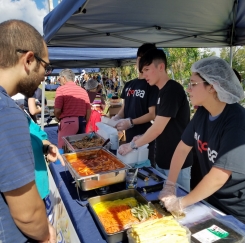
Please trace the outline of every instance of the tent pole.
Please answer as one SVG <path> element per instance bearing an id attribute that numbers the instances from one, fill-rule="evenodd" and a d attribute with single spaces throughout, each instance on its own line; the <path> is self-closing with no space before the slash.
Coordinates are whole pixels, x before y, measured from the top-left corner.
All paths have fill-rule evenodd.
<path id="1" fill-rule="evenodd" d="M 45 81 L 43 81 L 42 84 L 42 98 L 41 113 L 41 129 L 44 130 L 44 115 L 45 103 L 44 99 L 45 101 Z"/>
<path id="2" fill-rule="evenodd" d="M 118 79 L 119 83 L 119 88 L 121 85 L 121 69 L 122 68 L 118 67 L 118 73 L 119 81 Z"/>
<path id="3" fill-rule="evenodd" d="M 230 46 L 230 54 L 229 61 L 231 68 L 232 66 L 233 52 L 232 46 Z"/>
<path id="4" fill-rule="evenodd" d="M 235 24 L 237 13 L 238 4 L 238 0 L 235 0 L 233 6 L 233 21 L 231 29 L 230 47 L 230 66 L 232 67 L 233 51 L 232 49 L 234 36 L 235 32 Z"/>

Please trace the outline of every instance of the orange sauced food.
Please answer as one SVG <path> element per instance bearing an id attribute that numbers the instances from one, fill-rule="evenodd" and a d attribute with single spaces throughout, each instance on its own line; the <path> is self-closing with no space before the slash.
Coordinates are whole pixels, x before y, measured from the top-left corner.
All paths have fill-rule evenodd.
<path id="1" fill-rule="evenodd" d="M 101 154 L 100 154 L 95 158 L 91 158 L 93 159 L 88 158 L 89 156 L 78 157 L 74 156 L 73 158 L 69 158 L 69 162 L 79 175 L 84 176 L 92 175 L 95 174 L 103 172 L 112 171 L 118 169 L 124 168 L 123 164 L 116 161 L 105 155 Z"/>
<path id="2" fill-rule="evenodd" d="M 136 199 L 131 197 L 130 198 L 120 199 L 113 201 L 108 201 L 100 202 L 92 206 L 98 216 L 105 230 L 108 234 L 111 234 L 122 231 L 126 229 L 131 227 L 132 224 L 138 224 L 140 221 L 134 216 L 133 215 L 131 211 L 132 207 L 134 207 L 139 204 L 138 203 Z M 156 216 L 152 216 L 150 219 L 158 218 Z"/>

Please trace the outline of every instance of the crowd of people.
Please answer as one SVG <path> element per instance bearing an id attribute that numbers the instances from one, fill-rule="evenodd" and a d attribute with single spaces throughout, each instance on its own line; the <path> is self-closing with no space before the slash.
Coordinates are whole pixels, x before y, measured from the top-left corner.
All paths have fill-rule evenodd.
<path id="1" fill-rule="evenodd" d="M 121 145 L 118 151 L 121 155 L 125 155 L 145 144 L 149 144 L 149 156 L 152 166 L 167 177 L 158 198 L 164 203 L 167 210 L 182 213 L 186 207 L 204 199 L 223 212 L 234 216 L 245 223 L 245 164 L 242 160 L 245 156 L 245 110 L 238 102 L 244 98 L 244 92 L 236 74 L 225 60 L 217 57 L 208 57 L 194 63 L 191 68 L 192 73 L 187 90 L 192 105 L 199 107 L 190 121 L 190 109 L 185 89 L 177 82 L 169 78 L 167 71 L 167 59 L 164 51 L 156 48 L 154 44 L 146 43 L 138 48 L 137 57 L 137 67 L 139 71 L 139 77 L 128 82 L 124 87 L 121 97 L 124 101 L 121 109 L 112 119 L 118 121 L 116 127 L 119 131 L 126 130 L 126 144 Z M 1 110 L 0 125 L 1 152 L 0 157 L 1 166 L 0 177 L 0 239 L 1 243 L 24 242 L 56 243 L 56 231 L 47 218 L 45 207 L 45 199 L 49 194 L 49 187 L 46 162 L 53 162 L 58 159 L 65 165 L 58 149 L 64 146 L 63 137 L 96 130 L 96 122 L 100 121 L 105 104 L 101 91 L 103 85 L 115 90 L 117 80 L 113 81 L 104 77 L 90 77 L 84 73 L 78 83 L 72 69 L 62 69 L 59 78 L 61 86 L 56 91 L 54 107 L 54 115 L 59 120 L 58 139 L 58 147 L 50 143 L 46 134 L 31 117 L 36 114 L 37 104 L 38 86 L 52 71 L 49 61 L 47 47 L 42 37 L 35 28 L 23 21 L 17 20 L 10 20 L 0 23 L 0 32 L 6 34 L 0 36 L 1 57 L 0 62 L 0 106 Z M 190 187 L 192 163 L 199 163 L 201 172 L 199 182 L 194 189 Z M 25 105 L 29 112 L 24 112 L 25 108 L 18 106 L 10 97 L 19 93 L 25 96 Z M 180 199 L 176 194 L 176 185 L 180 185 L 190 193 Z M 197 158 L 193 160 L 192 150 L 194 150 Z"/>

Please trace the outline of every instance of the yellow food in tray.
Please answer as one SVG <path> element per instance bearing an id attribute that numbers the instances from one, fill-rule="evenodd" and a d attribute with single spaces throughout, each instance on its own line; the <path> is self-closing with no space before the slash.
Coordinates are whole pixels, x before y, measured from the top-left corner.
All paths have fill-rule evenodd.
<path id="1" fill-rule="evenodd" d="M 121 199 L 120 199 L 112 201 L 108 201 L 100 202 L 94 205 L 93 204 L 93 208 L 101 222 L 105 230 L 108 234 L 113 234 L 124 230 L 128 228 L 133 224 L 138 223 L 140 222 L 139 218 L 135 216 L 132 212 L 132 210 L 136 210 L 138 203 L 136 199 L 132 197 L 129 198 Z M 157 217 L 155 211 L 154 214 L 150 214 L 147 220 L 149 220 L 153 219 Z"/>
<path id="2" fill-rule="evenodd" d="M 132 226 L 127 232 L 128 238 L 130 243 L 147 243 L 151 242 L 158 243 L 189 243 L 189 237 L 190 237 L 187 231 L 187 228 L 185 228 L 178 223 L 172 216 L 168 216 L 161 218 L 148 221 L 138 224 Z"/>

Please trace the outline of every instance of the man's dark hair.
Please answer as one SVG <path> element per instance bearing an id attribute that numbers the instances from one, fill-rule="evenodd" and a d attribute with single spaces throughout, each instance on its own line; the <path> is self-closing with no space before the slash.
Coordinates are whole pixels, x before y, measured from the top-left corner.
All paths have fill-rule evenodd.
<path id="1" fill-rule="evenodd" d="M 0 56 L 0 68 L 7 68 L 12 67 L 18 63 L 19 59 L 19 55 L 24 55 L 17 52 L 18 49 L 23 50 L 31 51 L 39 57 L 43 57 L 44 53 L 44 41 L 41 35 L 34 27 L 27 23 L 21 20 L 8 20 L 0 24 L 0 51 L 1 49 Z M 39 63 L 36 65 L 39 66 Z"/>
<path id="2" fill-rule="evenodd" d="M 145 43 L 139 47 L 137 53 L 137 57 L 142 57 L 145 53 L 151 49 L 156 49 L 156 48 L 155 44 L 149 43 Z"/>
<path id="3" fill-rule="evenodd" d="M 144 66 L 148 66 L 152 64 L 154 61 L 155 65 L 157 65 L 162 62 L 165 64 L 165 71 L 167 68 L 167 59 L 165 54 L 163 50 L 159 49 L 152 49 L 148 51 L 141 57 L 139 64 L 139 70 L 141 73 Z"/>

